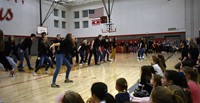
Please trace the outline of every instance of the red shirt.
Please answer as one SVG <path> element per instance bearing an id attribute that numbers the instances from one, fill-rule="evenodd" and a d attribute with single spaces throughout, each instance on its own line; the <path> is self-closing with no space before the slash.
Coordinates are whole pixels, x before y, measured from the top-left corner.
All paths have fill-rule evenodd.
<path id="1" fill-rule="evenodd" d="M 200 86 L 196 83 L 192 81 L 189 81 L 187 82 L 191 93 L 191 98 L 192 96 L 193 103 L 200 103 Z"/>

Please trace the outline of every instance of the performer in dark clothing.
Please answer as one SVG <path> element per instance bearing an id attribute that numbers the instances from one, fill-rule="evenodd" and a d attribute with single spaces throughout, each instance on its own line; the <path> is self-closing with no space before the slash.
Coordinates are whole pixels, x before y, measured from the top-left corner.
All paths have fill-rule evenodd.
<path id="1" fill-rule="evenodd" d="M 31 51 L 32 42 L 36 37 L 36 35 L 35 34 L 31 34 L 31 37 L 25 38 L 22 43 L 20 49 L 20 54 L 19 52 L 20 58 L 20 62 L 18 66 L 20 72 L 24 72 L 23 67 L 23 63 L 24 57 L 25 57 L 28 67 L 31 71 L 32 70 L 34 69 L 32 68 L 30 63 Z"/>
<path id="2" fill-rule="evenodd" d="M 18 55 L 17 52 L 17 48 L 16 48 L 14 40 L 14 36 L 10 36 L 9 38 L 8 36 L 8 41 L 5 42 L 6 47 L 5 45 L 4 50 L 4 51 L 6 58 L 9 62 L 13 69 L 15 69 L 17 64 L 17 59 Z"/>
<path id="3" fill-rule="evenodd" d="M 98 62 L 99 56 L 98 58 L 98 53 L 99 51 L 102 55 L 101 49 L 100 45 L 101 46 L 102 35 L 98 35 L 98 38 L 96 38 L 92 46 L 92 50 L 91 48 L 92 52 L 91 50 L 88 62 L 88 65 L 90 65 L 90 61 L 91 61 L 92 54 L 94 54 L 95 61 L 95 65 L 99 65 Z"/>
<path id="4" fill-rule="evenodd" d="M 73 49 L 72 57 L 74 57 L 75 55 L 76 59 L 76 63 L 79 63 L 79 56 L 78 47 L 76 46 L 78 46 L 77 42 L 79 41 L 77 40 L 79 39 L 75 38 L 75 45 Z M 70 61 L 73 65 L 72 59 Z"/>
<path id="5" fill-rule="evenodd" d="M 87 39 L 84 39 L 80 47 L 79 48 L 81 49 L 78 50 L 80 54 L 81 59 L 80 62 L 81 64 L 86 62 L 84 57 L 87 55 L 85 55 L 87 51 Z"/>
<path id="6" fill-rule="evenodd" d="M 142 37 L 139 42 L 139 46 L 138 55 L 138 60 L 141 60 L 141 58 L 144 59 L 143 54 L 144 56 L 144 51 L 145 47 L 144 38 Z"/>
<path id="7" fill-rule="evenodd" d="M 42 32 L 41 35 L 40 39 L 39 37 L 38 39 L 38 56 L 35 63 L 35 68 L 38 67 L 41 56 L 40 54 L 39 56 L 40 53 L 39 52 L 41 48 L 40 49 L 41 45 L 42 41 L 43 43 L 43 38 L 47 35 L 46 32 Z M 44 64 L 46 64 L 45 62 Z"/>
<path id="8" fill-rule="evenodd" d="M 19 61 L 19 56 L 17 50 L 17 46 L 15 45 L 14 36 L 10 36 L 9 38 L 8 36 L 8 41 L 5 42 L 6 47 L 5 45 L 4 50 L 5 55 L 11 57 L 14 61 L 16 64 L 18 59 Z"/>
<path id="9" fill-rule="evenodd" d="M 111 46 L 112 50 L 111 58 L 114 62 L 115 60 L 116 53 L 117 41 L 116 43 L 117 38 L 114 37 L 112 40 L 111 44 L 112 48 Z"/>
<path id="10" fill-rule="evenodd" d="M 128 40 L 126 43 L 125 41 L 126 53 L 129 53 L 129 45 Z"/>
<path id="11" fill-rule="evenodd" d="M 192 40 L 191 40 L 189 44 L 189 50 L 188 51 L 189 55 L 189 59 L 191 62 L 191 63 L 193 66 L 196 65 L 197 59 L 198 61 L 199 52 L 197 44 Z"/>
<path id="12" fill-rule="evenodd" d="M 15 74 L 14 70 L 6 58 L 5 54 L 4 53 L 4 40 L 3 42 L 4 34 L 3 32 L 0 28 L 0 62 L 4 67 L 5 68 L 7 69 L 5 70 L 10 70 L 10 76 L 15 76 Z"/>
<path id="13" fill-rule="evenodd" d="M 121 53 L 125 52 L 124 51 L 124 45 L 125 45 L 124 41 L 121 41 L 120 45 L 121 49 Z"/>
<path id="14" fill-rule="evenodd" d="M 131 40 L 129 43 L 129 49 L 130 53 L 133 52 L 133 42 Z"/>
<path id="15" fill-rule="evenodd" d="M 52 63 L 48 56 L 49 48 L 49 46 L 47 42 L 48 40 L 47 36 L 44 36 L 39 48 L 40 48 L 39 51 L 38 55 L 40 55 L 40 59 L 39 64 L 36 68 L 36 69 L 33 73 L 34 76 L 38 75 L 36 74 L 39 69 L 43 66 L 45 60 L 47 63 L 45 70 L 45 74 L 48 74 L 48 69 L 52 64 Z"/>
<path id="16" fill-rule="evenodd" d="M 86 47 L 85 58 L 84 59 L 85 63 L 86 63 L 88 59 L 88 55 L 90 52 L 91 45 L 89 45 L 93 42 L 91 40 L 89 43 L 88 41 Z"/>
<path id="17" fill-rule="evenodd" d="M 135 55 L 138 49 L 138 45 L 137 41 L 134 41 L 134 42 L 133 46 L 134 50 Z"/>
<path id="18" fill-rule="evenodd" d="M 42 32 L 41 35 L 40 39 L 39 37 L 38 40 L 38 51 L 39 53 L 40 46 L 43 41 L 43 38 L 47 35 L 46 32 Z"/>
<path id="19" fill-rule="evenodd" d="M 180 52 L 181 50 L 181 58 L 179 58 L 180 62 L 175 65 L 175 69 L 181 70 L 180 69 L 180 67 L 182 62 L 187 62 L 188 60 L 188 51 L 187 42 L 185 41 L 180 41 L 180 48 L 175 48 L 178 49 Z M 186 63 L 186 64 L 187 64 L 188 63 Z"/>
<path id="20" fill-rule="evenodd" d="M 111 44 L 110 38 L 106 35 L 103 43 L 104 49 L 103 56 L 104 62 L 105 60 L 106 54 L 107 56 L 107 61 L 110 61 L 109 57 Z"/>
<path id="21" fill-rule="evenodd" d="M 57 34 L 56 39 L 52 42 L 55 43 L 60 43 L 61 42 L 61 38 L 60 34 Z M 55 46 L 55 51 L 56 53 L 59 49 L 59 47 L 57 46 Z"/>
<path id="22" fill-rule="evenodd" d="M 58 45 L 57 47 L 56 45 L 55 47 L 51 49 L 52 52 L 53 53 L 48 55 L 52 55 L 50 56 L 53 64 L 56 64 L 55 57 L 56 54 L 59 49 Z M 62 40 L 60 34 L 57 34 L 56 39 L 52 42 L 55 43 L 60 43 Z M 50 52 L 49 51 L 49 53 L 50 53 Z"/>
<path id="23" fill-rule="evenodd" d="M 74 38 L 72 34 L 70 33 L 68 33 L 65 38 L 64 40 L 59 43 L 58 43 L 51 45 L 51 47 L 49 48 L 51 48 L 55 46 L 59 46 L 60 49 L 57 51 L 56 58 L 56 68 L 54 73 L 52 82 L 51 87 L 57 88 L 61 87 L 60 86 L 56 84 L 56 79 L 59 72 L 61 68 L 62 64 L 64 64 L 67 68 L 66 72 L 65 81 L 63 82 L 68 83 L 73 82 L 73 81 L 69 79 L 69 76 L 72 66 L 66 57 L 66 56 L 71 57 L 71 54 L 75 45 L 74 42 Z"/>

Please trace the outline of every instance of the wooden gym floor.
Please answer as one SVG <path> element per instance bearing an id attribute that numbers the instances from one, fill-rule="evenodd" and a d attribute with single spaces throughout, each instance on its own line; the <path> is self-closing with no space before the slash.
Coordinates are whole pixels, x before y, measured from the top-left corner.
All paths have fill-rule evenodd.
<path id="1" fill-rule="evenodd" d="M 107 62 L 97 66 L 91 65 L 93 66 L 86 67 L 85 65 L 81 66 L 77 65 L 73 67 L 73 69 L 70 74 L 70 78 L 75 82 L 71 83 L 64 83 L 65 73 L 65 67 L 62 67 L 61 71 L 57 78 L 57 82 L 62 88 L 51 88 L 52 76 L 54 69 L 49 68 L 49 75 L 44 73 L 44 68 L 38 71 L 39 76 L 33 76 L 32 72 L 26 68 L 26 73 L 21 73 L 17 72 L 15 77 L 8 77 L 9 73 L 4 71 L 5 70 L 0 70 L 0 101 L 3 101 L 5 103 L 55 103 L 55 98 L 64 91 L 71 90 L 78 92 L 84 100 L 87 100 L 91 95 L 90 89 L 92 84 L 95 82 L 103 82 L 107 84 L 109 92 L 114 96 L 117 92 L 115 89 L 115 82 L 117 78 L 123 77 L 128 81 L 129 88 L 137 82 L 140 76 L 140 67 L 144 65 L 150 65 L 150 58 L 152 54 L 147 55 L 144 60 L 140 61 L 137 60 L 137 54 L 129 54 L 123 53 L 125 54 L 116 54 L 116 62 Z M 178 62 L 178 58 L 181 54 L 175 54 L 166 61 L 167 69 L 173 69 L 173 66 Z M 31 59 L 31 64 L 34 64 L 36 56 Z M 167 54 L 163 54 L 166 58 L 173 54 Z"/>

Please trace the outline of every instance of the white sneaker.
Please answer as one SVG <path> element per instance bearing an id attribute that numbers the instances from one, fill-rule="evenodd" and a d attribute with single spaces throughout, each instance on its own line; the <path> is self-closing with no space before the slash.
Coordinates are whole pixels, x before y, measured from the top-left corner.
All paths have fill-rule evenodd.
<path id="1" fill-rule="evenodd" d="M 38 74 L 35 72 L 33 72 L 33 76 L 37 76 Z"/>
<path id="2" fill-rule="evenodd" d="M 45 74 L 49 74 L 49 72 L 47 71 L 45 71 Z"/>

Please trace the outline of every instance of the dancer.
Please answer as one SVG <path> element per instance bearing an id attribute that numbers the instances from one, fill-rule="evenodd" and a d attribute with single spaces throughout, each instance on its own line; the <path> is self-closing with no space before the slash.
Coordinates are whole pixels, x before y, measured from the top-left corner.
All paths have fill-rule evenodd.
<path id="1" fill-rule="evenodd" d="M 115 61 L 116 49 L 117 45 L 115 36 L 112 40 L 112 44 L 111 49 L 112 47 L 112 52 L 111 57 L 112 61 Z"/>
<path id="2" fill-rule="evenodd" d="M 99 57 L 98 54 L 99 51 L 102 55 L 101 46 L 102 35 L 98 35 L 98 37 L 94 40 L 94 44 L 93 42 L 91 46 L 92 50 L 91 48 L 92 52 L 91 50 L 88 62 L 88 67 L 90 65 L 90 61 L 91 61 L 92 54 L 94 54 L 95 61 L 95 65 L 99 65 L 98 62 Z"/>
<path id="3" fill-rule="evenodd" d="M 145 45 L 143 37 L 142 37 L 139 42 L 140 42 L 139 45 L 138 56 L 138 60 L 144 59 L 143 54 L 144 56 L 144 51 Z"/>
<path id="4" fill-rule="evenodd" d="M 4 34 L 2 30 L 0 28 L 0 62 L 4 67 L 5 68 L 10 70 L 10 76 L 15 76 L 15 74 L 14 70 L 6 58 L 6 56 L 4 54 L 4 41 L 3 43 Z"/>
<path id="5" fill-rule="evenodd" d="M 68 33 L 65 38 L 64 40 L 59 43 L 53 44 L 49 47 L 51 48 L 57 46 L 61 47 L 60 48 L 57 52 L 56 57 L 56 68 L 54 73 L 52 82 L 51 87 L 59 88 L 60 86 L 56 84 L 56 79 L 59 72 L 61 68 L 62 64 L 64 64 L 67 68 L 65 79 L 65 81 L 63 82 L 68 83 L 73 82 L 73 81 L 69 79 L 69 76 L 72 66 L 66 57 L 66 56 L 70 57 L 72 57 L 68 55 L 72 55 L 71 54 L 75 45 L 74 42 L 75 41 L 73 35 L 70 33 Z"/>
<path id="6" fill-rule="evenodd" d="M 29 70 L 33 70 L 33 68 L 31 66 L 30 62 L 31 54 L 31 50 L 32 42 L 36 37 L 36 35 L 35 34 L 31 34 L 31 36 L 24 39 L 20 47 L 20 54 L 19 52 L 20 58 L 20 62 L 18 66 L 19 72 L 25 72 L 23 69 L 23 63 L 24 57 L 25 57 L 27 64 L 29 68 Z"/>
<path id="7" fill-rule="evenodd" d="M 47 36 L 44 36 L 42 39 L 42 40 L 39 47 L 40 48 L 38 52 L 40 52 L 37 54 L 41 57 L 40 58 L 38 65 L 33 73 L 34 77 L 35 76 L 37 75 L 37 71 L 42 67 L 45 61 L 47 62 L 47 64 L 45 70 L 45 74 L 48 74 L 48 69 L 51 65 L 52 67 L 52 63 L 47 54 L 48 54 L 49 50 L 49 46 L 47 42 L 48 40 Z"/>
<path id="8" fill-rule="evenodd" d="M 14 70 L 16 68 L 17 64 L 17 59 L 18 55 L 14 40 L 14 36 L 10 36 L 9 38 L 8 36 L 8 41 L 5 42 L 4 53 L 6 57 L 6 58 Z"/>

